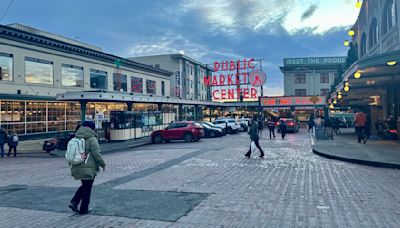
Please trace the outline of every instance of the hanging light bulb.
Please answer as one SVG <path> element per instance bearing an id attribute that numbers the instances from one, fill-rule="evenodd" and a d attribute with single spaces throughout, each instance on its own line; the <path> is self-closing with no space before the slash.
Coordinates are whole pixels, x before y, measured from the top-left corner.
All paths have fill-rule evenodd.
<path id="1" fill-rule="evenodd" d="M 342 95 L 340 94 L 338 94 L 338 99 L 342 99 Z"/>
<path id="2" fill-rule="evenodd" d="M 389 66 L 393 66 L 397 64 L 397 62 L 395 61 L 388 61 L 387 64 Z"/>
<path id="3" fill-rule="evenodd" d="M 329 108 L 332 109 L 334 109 L 334 105 L 332 104 L 330 104 Z"/>
<path id="4" fill-rule="evenodd" d="M 337 100 L 335 98 L 333 101 L 333 104 L 337 104 Z"/>
<path id="5" fill-rule="evenodd" d="M 358 71 L 354 74 L 354 78 L 358 79 L 359 77 L 360 79 L 361 75 L 360 71 Z"/>
<path id="6" fill-rule="evenodd" d="M 355 4 L 356 8 L 360 9 L 362 6 L 362 1 L 361 0 L 357 0 L 356 5 Z"/>
<path id="7" fill-rule="evenodd" d="M 344 41 L 344 46 L 346 46 L 346 47 L 350 45 L 350 42 L 347 40 Z"/>
<path id="8" fill-rule="evenodd" d="M 345 86 L 344 89 L 347 93 L 350 89 L 349 86 Z"/>
<path id="9" fill-rule="evenodd" d="M 353 30 L 349 30 L 348 33 L 349 36 L 354 36 L 355 35 L 355 31 Z"/>

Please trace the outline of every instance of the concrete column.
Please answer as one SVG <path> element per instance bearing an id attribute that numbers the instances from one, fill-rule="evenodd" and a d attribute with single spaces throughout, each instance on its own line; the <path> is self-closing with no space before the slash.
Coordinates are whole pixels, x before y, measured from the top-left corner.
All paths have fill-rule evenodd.
<path id="1" fill-rule="evenodd" d="M 199 116 L 198 113 L 198 109 L 199 105 L 195 105 L 194 108 L 194 120 L 197 121 L 198 121 Z"/>
<path id="2" fill-rule="evenodd" d="M 162 103 L 158 103 L 157 106 L 158 106 L 157 110 L 160 111 L 162 111 Z"/>
<path id="3" fill-rule="evenodd" d="M 127 111 L 132 111 L 133 107 L 133 102 L 127 102 Z"/>
<path id="4" fill-rule="evenodd" d="M 183 112 L 182 114 L 182 108 L 183 108 L 181 104 L 179 104 L 178 107 L 178 120 L 181 121 L 182 120 L 182 116 Z"/>
<path id="5" fill-rule="evenodd" d="M 87 101 L 80 101 L 81 115 L 81 122 L 84 122 L 86 117 L 86 109 Z"/>

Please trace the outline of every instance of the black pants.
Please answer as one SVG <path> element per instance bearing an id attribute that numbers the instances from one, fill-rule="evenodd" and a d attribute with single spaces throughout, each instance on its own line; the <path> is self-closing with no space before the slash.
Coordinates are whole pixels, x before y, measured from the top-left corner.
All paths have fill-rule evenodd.
<path id="1" fill-rule="evenodd" d="M 264 153 L 259 144 L 259 139 L 255 140 L 253 140 L 255 143 L 256 147 L 260 150 L 261 154 L 261 156 L 264 156 Z M 251 143 L 250 146 L 249 150 L 245 155 L 245 156 L 250 157 L 251 153 Z"/>
<path id="2" fill-rule="evenodd" d="M 284 139 L 286 134 L 286 130 L 284 130 L 282 131 L 281 129 L 282 139 Z"/>
<path id="3" fill-rule="evenodd" d="M 72 204 L 77 205 L 81 202 L 80 208 L 80 212 L 87 212 L 90 201 L 91 192 L 94 179 L 92 180 L 81 180 L 82 184 L 78 189 L 75 194 L 71 201 Z"/>
<path id="4" fill-rule="evenodd" d="M 275 128 L 269 128 L 270 138 L 271 140 L 272 136 L 275 138 Z"/>
<path id="5" fill-rule="evenodd" d="M 365 128 L 366 127 L 360 126 L 359 127 L 355 127 L 356 132 L 358 139 L 358 143 L 361 143 L 361 141 L 366 139 Z"/>
<path id="6" fill-rule="evenodd" d="M 16 150 L 16 146 L 9 146 L 9 151 L 7 156 L 9 157 L 13 148 L 14 151 L 14 157 L 16 157 L 16 152 L 17 154 Z"/>

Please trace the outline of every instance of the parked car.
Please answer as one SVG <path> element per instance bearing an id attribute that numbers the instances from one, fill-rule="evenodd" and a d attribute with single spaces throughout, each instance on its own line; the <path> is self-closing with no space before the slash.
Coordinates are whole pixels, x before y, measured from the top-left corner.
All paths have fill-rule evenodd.
<path id="1" fill-rule="evenodd" d="M 204 122 L 198 122 L 203 126 L 204 130 L 204 137 L 208 137 L 210 138 L 222 136 L 224 135 L 223 130 L 221 128 L 213 127 L 209 125 Z"/>
<path id="2" fill-rule="evenodd" d="M 280 121 L 283 120 L 285 123 L 287 127 L 286 129 L 288 129 L 285 131 L 289 132 L 293 132 L 294 133 L 299 132 L 299 127 L 300 129 L 299 123 L 300 122 L 296 121 L 292 118 L 280 118 L 280 120 L 276 123 L 278 131 L 279 132 L 280 132 L 279 125 L 280 125 Z"/>
<path id="3" fill-rule="evenodd" d="M 239 123 L 234 119 L 230 118 L 222 118 L 214 121 L 214 124 L 221 127 L 225 126 L 226 128 L 226 133 L 231 134 L 238 132 L 241 127 Z"/>
<path id="4" fill-rule="evenodd" d="M 171 140 L 184 140 L 187 142 L 200 140 L 200 138 L 204 136 L 204 130 L 203 126 L 199 123 L 194 122 L 190 121 L 182 121 L 180 122 L 175 122 L 170 124 L 169 126 L 162 130 L 154 131 L 151 135 L 152 144 L 153 143 L 162 143 L 163 141 L 168 142 Z"/>
<path id="5" fill-rule="evenodd" d="M 225 124 L 224 126 L 218 126 L 212 123 L 213 122 L 202 121 L 202 123 L 207 125 L 211 127 L 221 129 L 223 133 L 223 135 L 226 135 L 226 128 Z"/>
<path id="6" fill-rule="evenodd" d="M 59 135 L 55 138 L 48 140 L 46 140 L 44 141 L 42 149 L 48 153 L 49 153 L 54 150 L 58 149 L 59 150 L 66 150 L 68 142 L 74 137 L 74 134 L 64 133 L 66 134 Z"/>

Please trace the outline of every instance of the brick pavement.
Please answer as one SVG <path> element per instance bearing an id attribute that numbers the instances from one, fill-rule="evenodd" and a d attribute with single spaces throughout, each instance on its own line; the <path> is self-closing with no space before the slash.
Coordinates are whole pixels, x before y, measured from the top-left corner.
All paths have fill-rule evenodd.
<path id="1" fill-rule="evenodd" d="M 113 188 L 117 189 L 132 190 L 206 193 L 211 194 L 191 211 L 174 222 L 138 219 L 113 216 L 100 216 L 96 215 L 78 216 L 71 213 L 63 213 L 22 209 L 10 207 L 0 207 L 0 227 L 160 227 L 400 227 L 400 170 L 369 167 L 322 158 L 312 153 L 309 140 L 305 133 L 289 134 L 287 139 L 283 141 L 279 139 L 272 141 L 265 139 L 260 141 L 267 154 L 266 159 L 255 158 L 250 160 L 243 158 L 243 154 L 248 148 L 248 134 L 241 134 L 213 139 L 208 139 L 195 143 L 174 143 L 146 146 L 129 151 L 105 155 L 109 169 L 94 182 L 98 185 L 143 171 L 143 175 L 125 179 Z M 0 161 L 0 185 L 22 184 L 30 186 L 60 186 L 71 187 L 79 184 L 68 177 L 65 163 L 62 159 L 19 158 Z M 154 168 L 150 173 L 145 171 Z"/>

